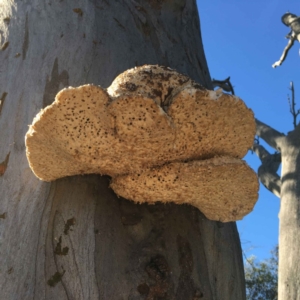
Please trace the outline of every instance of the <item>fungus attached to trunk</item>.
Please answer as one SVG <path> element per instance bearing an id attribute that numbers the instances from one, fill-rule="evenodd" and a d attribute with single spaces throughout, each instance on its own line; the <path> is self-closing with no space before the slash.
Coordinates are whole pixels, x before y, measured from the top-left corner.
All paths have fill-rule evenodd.
<path id="1" fill-rule="evenodd" d="M 258 183 L 255 174 L 241 159 L 252 145 L 255 132 L 255 124 L 253 114 L 238 97 L 207 90 L 187 77 L 171 69 L 164 67 L 146 65 L 126 71 L 117 77 L 108 89 L 92 85 L 86 85 L 75 88 L 70 87 L 58 93 L 54 102 L 39 113 L 35 118 L 26 135 L 26 153 L 31 168 L 39 179 L 49 181 L 71 175 L 96 173 L 109 175 L 113 177 L 111 186 L 119 195 L 138 202 L 165 202 L 188 203 L 197 207 L 209 218 L 214 220 L 229 221 L 240 219 L 252 210 L 257 199 Z"/>
<path id="2" fill-rule="evenodd" d="M 225 222 L 241 219 L 245 215 L 251 211 L 253 207 L 253 200 L 257 198 L 258 182 L 255 174 L 250 167 L 245 164 L 242 160 L 229 157 L 217 157 L 211 159 L 169 163 L 161 167 L 152 168 L 136 174 L 121 175 L 113 178 L 111 184 L 112 189 L 118 194 L 125 198 L 132 200 L 138 203 L 154 203 L 159 200 L 164 203 L 173 202 L 180 204 L 188 203 L 196 207 L 209 219 Z"/>

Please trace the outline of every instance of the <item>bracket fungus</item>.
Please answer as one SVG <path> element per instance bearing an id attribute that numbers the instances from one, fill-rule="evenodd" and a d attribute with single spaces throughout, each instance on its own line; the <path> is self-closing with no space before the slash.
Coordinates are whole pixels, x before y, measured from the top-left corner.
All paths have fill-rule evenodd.
<path id="1" fill-rule="evenodd" d="M 53 103 L 38 113 L 25 136 L 26 152 L 30 167 L 38 178 L 45 181 L 50 181 L 67 176 L 93 173 L 110 175 L 112 179 L 111 186 L 117 194 L 138 203 L 173 202 L 181 204 L 188 203 L 200 209 L 209 219 L 226 222 L 240 219 L 252 210 L 258 198 L 258 181 L 255 173 L 241 159 L 252 145 L 255 132 L 255 123 L 252 111 L 237 97 L 214 91 L 207 90 L 186 76 L 166 67 L 147 65 L 128 70 L 118 76 L 107 89 L 88 84 L 75 88 L 71 87 L 64 89 L 58 93 Z"/>

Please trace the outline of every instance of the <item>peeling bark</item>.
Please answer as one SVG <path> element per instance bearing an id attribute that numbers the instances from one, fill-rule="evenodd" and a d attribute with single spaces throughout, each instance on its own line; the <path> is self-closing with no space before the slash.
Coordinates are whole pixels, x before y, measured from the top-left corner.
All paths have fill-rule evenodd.
<path id="1" fill-rule="evenodd" d="M 39 110 L 51 102 L 56 92 L 68 85 L 75 86 L 91 83 L 107 87 L 118 74 L 136 65 L 157 64 L 169 66 L 191 77 L 208 88 L 212 88 L 201 40 L 196 4 L 194 0 L 156 1 L 127 0 L 121 1 L 53 1 L 3 0 L 0 5 L 0 45 L 10 42 L 5 51 L 0 51 L 0 79 L 0 90 L 8 93 L 7 100 L 2 108 L 0 123 L 0 158 L 10 152 L 9 167 L 0 179 L 1 200 L 0 205 L 0 232 L 1 236 L 0 259 L 1 274 L 0 279 L 1 299 L 140 299 L 220 299 L 224 300 L 245 299 L 243 266 L 239 239 L 235 223 L 223 224 L 209 221 L 196 209 L 190 206 L 164 205 L 137 205 L 118 197 L 108 188 L 109 178 L 99 176 L 76 176 L 62 179 L 50 184 L 39 181 L 33 175 L 25 158 L 24 137 L 28 125 Z"/>

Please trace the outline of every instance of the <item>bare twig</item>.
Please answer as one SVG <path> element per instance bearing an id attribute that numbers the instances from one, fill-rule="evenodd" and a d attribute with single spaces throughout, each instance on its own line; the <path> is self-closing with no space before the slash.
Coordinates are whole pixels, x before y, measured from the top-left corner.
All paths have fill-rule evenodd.
<path id="1" fill-rule="evenodd" d="M 293 123 L 295 129 L 297 125 L 297 117 L 300 113 L 300 110 L 296 111 L 295 105 L 296 106 L 295 98 L 295 94 L 293 82 L 292 83 L 291 81 L 289 90 L 290 89 L 292 93 L 292 100 L 288 94 L 288 100 L 290 107 L 290 111 L 293 117 Z"/>
<path id="2" fill-rule="evenodd" d="M 262 184 L 270 191 L 275 195 L 280 198 L 281 186 L 281 181 L 280 177 L 277 173 L 279 167 L 281 163 L 281 154 L 277 152 L 273 154 L 271 154 L 262 146 L 255 143 L 252 148 L 253 152 L 258 156 L 262 163 L 258 170 L 258 176 Z"/>

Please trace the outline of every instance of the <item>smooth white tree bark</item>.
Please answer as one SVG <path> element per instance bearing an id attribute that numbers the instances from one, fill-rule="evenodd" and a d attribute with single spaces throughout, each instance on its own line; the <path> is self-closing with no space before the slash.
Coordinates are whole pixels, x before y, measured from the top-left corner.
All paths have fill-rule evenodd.
<path id="1" fill-rule="evenodd" d="M 52 183 L 42 182 L 35 178 L 28 165 L 25 154 L 24 136 L 35 115 L 54 100 L 55 94 L 64 87 L 91 83 L 107 87 L 118 74 L 136 65 L 157 64 L 171 66 L 209 88 L 211 83 L 202 45 L 196 4 L 194 0 L 159 1 L 155 0 L 91 1 L 75 0 L 1 0 L 0 5 L 0 240 L 0 281 L 1 299 L 149 299 L 205 299 L 240 300 L 245 299 L 243 266 L 239 239 L 235 223 L 224 224 L 208 221 L 197 209 L 187 206 L 165 205 L 136 205 L 124 199 L 120 199 L 108 188 L 109 178 L 96 175 L 68 177 Z"/>
<path id="2" fill-rule="evenodd" d="M 280 222 L 279 231 L 279 256 L 278 279 L 278 300 L 294 300 L 299 299 L 300 291 L 300 262 L 299 258 L 300 238 L 299 232 L 300 230 L 300 207 L 299 203 L 300 199 L 300 125 L 297 125 L 295 129 L 286 135 L 257 120 L 257 135 L 261 138 L 278 152 L 274 154 L 270 154 L 262 145 L 254 145 L 253 148 L 263 163 L 259 169 L 258 174 L 265 187 L 280 198 L 280 209 L 279 218 Z M 281 176 L 277 175 L 277 170 L 282 163 Z"/>

